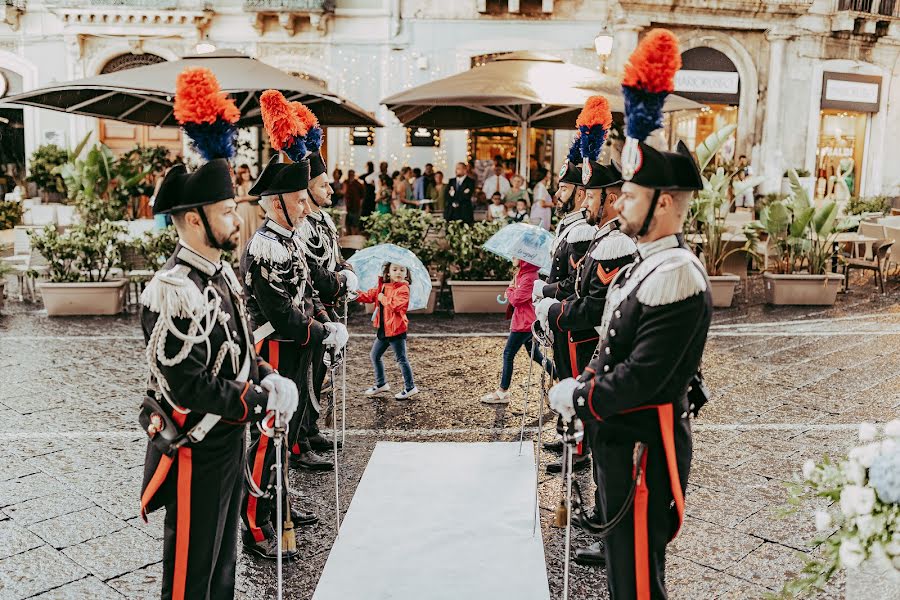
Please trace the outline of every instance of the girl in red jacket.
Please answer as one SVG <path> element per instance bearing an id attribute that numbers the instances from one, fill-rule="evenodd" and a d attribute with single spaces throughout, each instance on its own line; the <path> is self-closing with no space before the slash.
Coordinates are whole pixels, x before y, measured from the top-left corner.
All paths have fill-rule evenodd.
<path id="1" fill-rule="evenodd" d="M 503 355 L 503 362 L 500 386 L 497 390 L 482 397 L 481 402 L 488 404 L 509 404 L 509 389 L 512 377 L 514 359 L 519 350 L 524 346 L 531 356 L 533 343 L 531 327 L 536 318 L 531 296 L 534 282 L 537 278 L 539 268 L 531 263 L 514 259 L 513 263 L 516 268 L 514 282 L 505 290 L 509 304 L 508 313 L 512 311 L 510 332 Z M 544 358 L 536 346 L 533 351 L 533 358 L 538 365 L 543 365 Z M 553 365 L 548 359 L 546 369 L 551 378 L 555 377 Z"/>
<path id="2" fill-rule="evenodd" d="M 375 384 L 364 392 L 366 396 L 372 396 L 390 390 L 390 386 L 386 381 L 382 358 L 388 347 L 392 349 L 403 376 L 405 386 L 403 391 L 393 396 L 399 400 L 405 400 L 420 392 L 415 385 L 412 370 L 406 354 L 406 343 L 408 324 L 407 310 L 409 305 L 411 277 L 407 268 L 398 264 L 389 263 L 384 266 L 383 272 L 375 287 L 357 296 L 357 302 L 376 304 L 372 319 L 373 325 L 377 330 L 377 335 L 372 348 L 370 356 L 375 372 Z"/>

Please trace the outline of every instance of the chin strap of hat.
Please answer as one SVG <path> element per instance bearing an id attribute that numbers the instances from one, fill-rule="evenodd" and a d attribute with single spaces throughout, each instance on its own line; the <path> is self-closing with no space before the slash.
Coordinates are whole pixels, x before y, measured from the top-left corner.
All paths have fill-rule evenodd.
<path id="1" fill-rule="evenodd" d="M 220 250 L 226 250 L 214 235 L 202 205 L 196 208 L 199 215 L 205 231 L 209 245 L 213 248 Z"/>
<path id="2" fill-rule="evenodd" d="M 574 208 L 575 202 L 575 198 L 578 190 L 577 186 L 573 186 L 573 191 L 565 201 L 561 203 L 559 210 L 560 216 L 564 216 L 570 213 Z"/>
<path id="3" fill-rule="evenodd" d="M 292 229 L 295 227 L 290 217 L 282 194 L 278 193 L 278 199 L 280 204 L 283 211 L 284 217 L 286 221 L 289 228 Z"/>
<path id="4" fill-rule="evenodd" d="M 661 190 L 655 188 L 654 192 L 647 215 L 641 228 L 636 237 L 639 238 L 647 234 L 661 193 Z"/>

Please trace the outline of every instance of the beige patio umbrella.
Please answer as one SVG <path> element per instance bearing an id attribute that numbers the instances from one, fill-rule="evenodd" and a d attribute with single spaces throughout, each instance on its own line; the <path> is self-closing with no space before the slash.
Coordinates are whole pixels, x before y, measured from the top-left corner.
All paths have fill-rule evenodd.
<path id="1" fill-rule="evenodd" d="M 473 129 L 511 125 L 519 127 L 519 171 L 527 176 L 527 138 L 529 128 L 574 129 L 577 116 L 588 97 L 598 94 L 605 96 L 613 113 L 625 113 L 620 80 L 596 71 L 571 64 L 551 55 L 521 50 L 504 55 L 482 66 L 406 90 L 382 100 L 404 125 L 412 127 L 428 127 L 446 129 Z M 704 105 L 676 95 L 668 95 L 664 111 L 701 110 Z"/>
<path id="2" fill-rule="evenodd" d="M 258 100 L 261 93 L 268 89 L 278 89 L 291 101 L 301 101 L 312 109 L 323 126 L 382 126 L 371 113 L 331 92 L 318 82 L 293 76 L 267 64 L 232 50 L 223 50 L 205 54 L 193 55 L 175 61 L 168 61 L 78 80 L 54 84 L 6 98 L 2 105 L 30 106 L 80 115 L 118 120 L 141 125 L 178 127 L 173 115 L 176 78 L 187 67 L 207 67 L 214 73 L 222 89 L 233 97 L 241 112 L 239 127 L 262 125 Z"/>

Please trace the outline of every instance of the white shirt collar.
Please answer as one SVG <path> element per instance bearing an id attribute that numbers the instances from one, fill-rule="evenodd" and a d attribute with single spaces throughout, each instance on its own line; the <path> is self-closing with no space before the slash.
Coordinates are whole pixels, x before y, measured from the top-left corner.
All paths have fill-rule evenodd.
<path id="1" fill-rule="evenodd" d="M 180 248 L 176 252 L 176 258 L 183 261 L 192 267 L 209 276 L 215 275 L 222 267 L 221 260 L 217 262 L 213 262 L 209 260 L 192 248 L 185 241 L 179 241 Z"/>
<path id="2" fill-rule="evenodd" d="M 289 238 L 293 237 L 293 231 L 286 228 L 282 226 L 270 218 L 267 218 L 265 222 L 265 226 L 269 229 L 282 237 Z"/>
<path id="3" fill-rule="evenodd" d="M 639 253 L 642 259 L 646 259 L 648 257 L 661 251 L 680 246 L 680 241 L 677 234 L 672 234 L 650 242 L 640 242 L 637 244 Z"/>

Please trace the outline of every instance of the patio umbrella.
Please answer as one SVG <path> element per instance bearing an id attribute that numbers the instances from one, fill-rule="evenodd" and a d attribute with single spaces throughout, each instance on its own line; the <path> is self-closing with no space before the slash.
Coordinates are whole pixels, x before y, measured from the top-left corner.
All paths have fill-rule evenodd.
<path id="1" fill-rule="evenodd" d="M 577 116 L 589 96 L 599 94 L 606 97 L 613 113 L 624 114 L 624 99 L 618 79 L 590 69 L 567 63 L 556 57 L 531 51 L 521 51 L 504 55 L 482 66 L 406 90 L 382 100 L 404 125 L 412 127 L 428 127 L 446 129 L 473 129 L 502 126 L 516 126 L 520 128 L 520 172 L 525 173 L 527 165 L 527 136 L 529 127 L 557 129 L 574 129 Z M 676 95 L 668 95 L 664 111 L 701 110 L 704 105 Z"/>
<path id="2" fill-rule="evenodd" d="M 427 269 L 418 257 L 408 249 L 392 244 L 378 244 L 355 252 L 348 260 L 359 279 L 360 289 L 367 290 L 376 286 L 386 263 L 400 264 L 409 269 L 411 277 L 409 310 L 426 309 L 432 288 L 430 275 Z"/>
<path id="3" fill-rule="evenodd" d="M 551 248 L 554 237 L 551 233 L 541 227 L 524 223 L 513 223 L 505 226 L 487 240 L 483 248 L 508 260 L 517 258 L 538 266 L 542 274 L 549 274 L 551 259 Z"/>
<path id="4" fill-rule="evenodd" d="M 278 89 L 291 101 L 300 101 L 310 107 L 324 126 L 381 126 L 374 116 L 360 107 L 332 93 L 320 83 L 290 75 L 276 68 L 232 50 L 222 50 L 210 53 L 188 56 L 180 60 L 159 63 L 73 81 L 58 83 L 6 98 L 3 105 L 29 106 L 87 116 L 111 119 L 142 125 L 178 127 L 173 115 L 176 76 L 188 67 L 207 67 L 214 73 L 224 91 L 231 94 L 242 114 L 238 127 L 262 125 L 258 100 L 261 93 L 268 89 Z"/>

